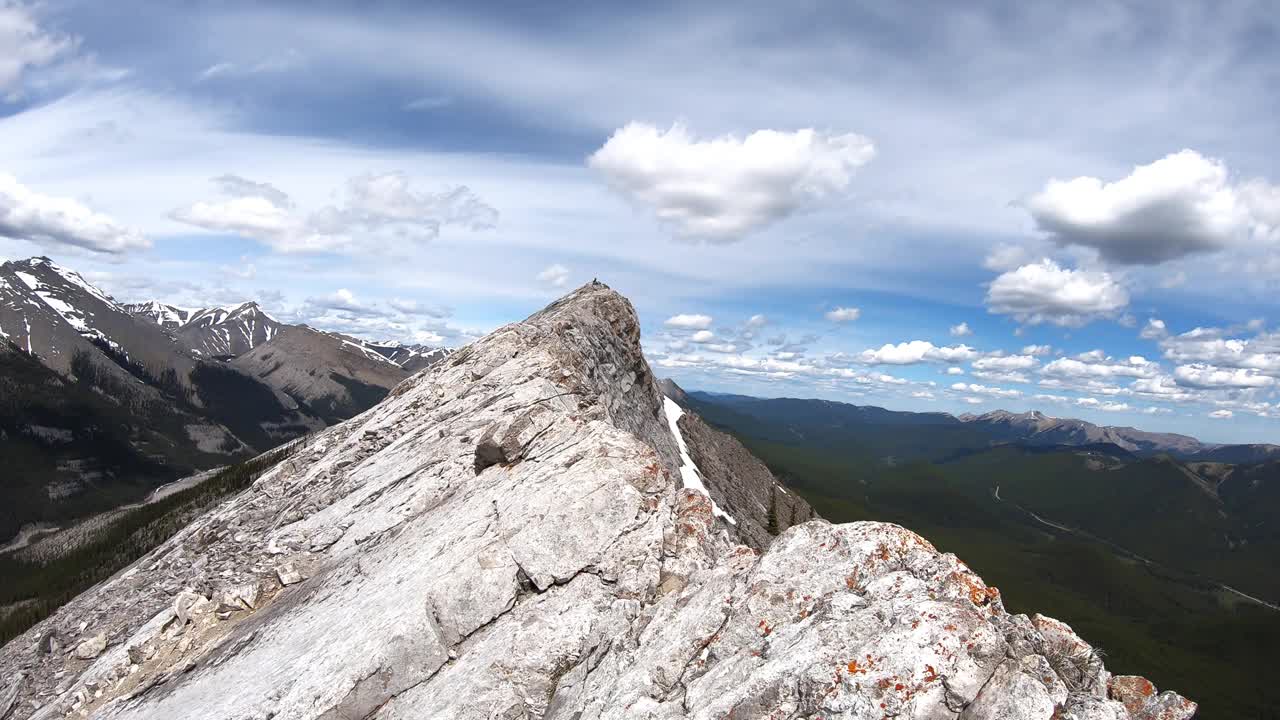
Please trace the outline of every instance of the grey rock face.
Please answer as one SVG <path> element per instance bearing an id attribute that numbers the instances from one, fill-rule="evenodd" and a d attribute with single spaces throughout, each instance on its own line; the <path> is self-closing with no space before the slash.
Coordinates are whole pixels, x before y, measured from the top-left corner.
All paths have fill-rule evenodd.
<path id="1" fill-rule="evenodd" d="M 864 718 L 1049 717 L 1060 708 L 1082 707 L 1080 718 L 1129 718 L 1124 705 L 1061 675 L 1050 654 L 1075 642 L 1063 625 L 1047 637 L 1032 619 L 1005 613 L 998 594 L 960 562 L 907 530 L 890 524 L 806 522 L 787 529 L 761 552 L 749 546 L 745 520 L 729 521 L 707 494 L 683 484 L 681 451 L 639 344 L 639 325 L 629 302 L 594 282 L 520 323 L 507 326 L 394 388 L 387 400 L 363 415 L 311 437 L 300 451 L 125 571 L 90 591 L 0 651 L 0 678 L 27 674 L 15 694 L 14 717 L 182 718 Z M 113 641 L 94 661 L 39 653 L 39 639 L 49 632 L 76 639 L 89 626 Z"/>
<path id="2" fill-rule="evenodd" d="M 737 530 L 741 540 L 755 549 L 764 549 L 772 539 L 771 526 L 776 533 L 797 524 L 816 518 L 817 514 L 805 500 L 779 483 L 765 465 L 732 436 L 711 427 L 697 415 L 686 413 L 679 419 L 679 426 L 688 447 L 690 455 L 703 478 L 711 496 L 726 512 L 737 520 Z"/>

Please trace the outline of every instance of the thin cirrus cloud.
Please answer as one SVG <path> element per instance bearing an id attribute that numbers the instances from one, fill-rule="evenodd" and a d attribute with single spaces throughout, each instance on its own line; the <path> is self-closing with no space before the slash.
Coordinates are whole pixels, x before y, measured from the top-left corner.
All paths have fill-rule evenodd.
<path id="1" fill-rule="evenodd" d="M 499 214 L 465 186 L 452 187 L 436 193 L 415 190 L 405 173 L 363 174 L 347 180 L 343 205 L 328 205 L 308 214 L 299 213 L 287 193 L 271 185 L 228 174 L 213 179 L 223 198 L 217 200 L 196 202 L 173 211 L 169 216 L 177 221 L 212 231 L 235 233 L 260 241 L 281 252 L 351 252 L 382 247 L 393 242 L 424 242 L 437 238 L 444 227 L 453 226 L 473 231 L 494 228 Z"/>
<path id="2" fill-rule="evenodd" d="M 859 319 L 862 311 L 858 308 L 836 307 L 831 310 L 826 312 L 824 316 L 827 320 L 837 323 L 843 323 L 855 321 Z"/>
<path id="3" fill-rule="evenodd" d="M 986 302 L 990 313 L 1011 315 L 1020 322 L 1030 325 L 1049 323 L 1066 327 L 1080 327 L 1095 319 L 1115 316 L 1129 304 L 1129 293 L 1107 272 L 1065 268 L 1046 258 L 1039 263 L 1025 265 L 999 275 L 988 287 Z"/>
<path id="4" fill-rule="evenodd" d="M 1138 265 L 1157 264 L 1198 253 L 1219 251 L 1253 238 L 1272 236 L 1280 225 L 1280 188 L 1259 179 L 1235 183 L 1224 163 L 1191 150 L 1182 150 L 1149 164 L 1135 167 L 1128 176 L 1110 183 L 1088 175 L 1068 180 L 1050 180 L 1045 187 L 1022 203 L 1039 227 L 1056 245 L 1094 248 L 1103 259 L 1120 264 Z"/>
<path id="5" fill-rule="evenodd" d="M 73 199 L 46 195 L 30 189 L 11 176 L 0 174 L 0 236 L 29 241 L 48 247 L 74 247 L 102 254 L 120 254 L 133 250 L 149 248 L 152 244 L 140 231 L 122 224 L 107 215 L 95 211 Z"/>
<path id="6" fill-rule="evenodd" d="M 549 266 L 537 274 L 537 280 L 555 288 L 562 288 L 566 286 L 568 282 L 570 274 L 570 270 L 562 264 L 555 263 Z"/>
<path id="7" fill-rule="evenodd" d="M 722 243 L 737 241 L 759 229 L 846 192 L 856 170 L 876 156 L 873 142 L 855 133 L 832 134 L 810 129 L 792 131 L 758 130 L 742 138 L 730 135 L 703 140 L 695 139 L 683 125 L 675 124 L 665 131 L 651 125 L 633 122 L 616 131 L 588 160 L 588 166 L 600 174 L 613 190 L 634 204 L 652 211 L 659 222 L 671 228 L 677 238 Z"/>
<path id="8" fill-rule="evenodd" d="M 49 66 L 71 55 L 80 44 L 80 38 L 54 33 L 40 27 L 31 7 L 15 3 L 5 2 L 0 4 L 0 97 L 9 102 L 17 101 L 24 96 L 24 78 L 30 71 Z"/>

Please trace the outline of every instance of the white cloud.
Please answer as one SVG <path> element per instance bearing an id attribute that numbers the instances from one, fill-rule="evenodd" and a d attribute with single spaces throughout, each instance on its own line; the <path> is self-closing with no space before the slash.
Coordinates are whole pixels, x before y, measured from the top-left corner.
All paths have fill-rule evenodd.
<path id="1" fill-rule="evenodd" d="M 713 317 L 703 314 L 678 314 L 667 319 L 664 323 L 666 326 L 684 329 L 699 329 L 704 330 L 710 327 L 713 321 Z"/>
<path id="2" fill-rule="evenodd" d="M 952 326 L 949 331 L 951 336 L 956 337 L 963 337 L 972 335 L 973 332 L 968 325 L 967 322 L 961 322 L 960 324 Z"/>
<path id="3" fill-rule="evenodd" d="M 1231 410 L 1220 409 L 1209 412 L 1208 416 L 1215 419 L 1228 419 L 1232 418 L 1234 414 Z"/>
<path id="4" fill-rule="evenodd" d="M 1101 356 L 1099 351 L 1080 355 L 1075 358 L 1059 358 L 1045 365 L 1041 372 L 1046 375 L 1070 378 L 1112 379 L 1117 377 L 1150 378 L 1157 376 L 1161 370 L 1159 364 L 1147 360 L 1140 356 L 1133 356 L 1123 361 Z"/>
<path id="5" fill-rule="evenodd" d="M 695 140 L 680 123 L 665 132 L 651 125 L 633 122 L 616 131 L 588 160 L 588 165 L 603 176 L 610 187 L 628 200 L 651 209 L 660 222 L 671 227 L 678 237 L 728 243 L 770 224 L 846 191 L 856 169 L 870 161 L 875 153 L 871 140 L 856 134 L 835 135 L 808 129 L 791 132 L 759 130 L 743 138 L 728 135 L 708 140 Z"/>
<path id="6" fill-rule="evenodd" d="M 1007 372 L 1030 369 L 1039 365 L 1039 360 L 1030 355 L 1003 355 L 980 358 L 972 362 L 972 367 L 978 370 L 1001 372 Z"/>
<path id="7" fill-rule="evenodd" d="M 1123 412 L 1133 409 L 1126 403 L 1111 401 L 1101 401 L 1092 397 L 1085 397 L 1077 399 L 1075 404 L 1082 407 L 1109 412 Z"/>
<path id="8" fill-rule="evenodd" d="M 964 374 L 964 370 L 960 367 L 953 366 L 947 368 L 945 372 L 948 375 L 956 376 Z"/>
<path id="9" fill-rule="evenodd" d="M 1178 365 L 1174 371 L 1174 376 L 1178 384 L 1195 388 L 1237 388 L 1241 389 L 1269 387 L 1276 384 L 1275 378 L 1260 373 L 1255 369 L 1239 368 L 1225 369 L 1206 364 Z"/>
<path id="10" fill-rule="evenodd" d="M 1113 317 L 1129 303 L 1128 292 L 1106 272 L 1066 269 L 1048 258 L 1038 263 L 1023 266 L 998 276 L 990 285 L 985 299 L 991 313 L 1013 315 L 1018 321 L 1028 324 L 1050 323 L 1070 327 L 1079 327 L 1098 317 Z"/>
<path id="11" fill-rule="evenodd" d="M 213 180 L 226 199 L 196 202 L 173 211 L 169 217 L 184 223 L 213 231 L 232 232 L 261 241 L 282 252 L 354 252 L 383 249 L 395 243 L 428 241 L 438 236 L 445 225 L 476 231 L 494 227 L 499 214 L 463 185 L 433 193 L 414 190 L 406 174 L 395 172 L 378 175 L 366 174 L 348 179 L 342 206 L 327 205 L 305 216 L 297 213 L 288 195 L 270 184 L 251 181 L 235 175 L 223 175 Z"/>
<path id="12" fill-rule="evenodd" d="M 881 348 L 864 350 L 858 357 L 858 361 L 865 364 L 881 364 L 906 365 L 927 362 L 949 363 L 973 360 L 979 356 L 978 352 L 966 345 L 938 347 L 927 341 L 916 340 L 897 344 L 885 344 Z"/>
<path id="13" fill-rule="evenodd" d="M 1040 357 L 1051 354 L 1053 350 L 1052 346 L 1048 345 L 1025 345 L 1020 352 L 1024 355 L 1030 355 L 1036 357 Z"/>
<path id="14" fill-rule="evenodd" d="M 1143 339 L 1161 339 L 1167 337 L 1168 333 L 1166 325 L 1162 320 L 1155 318 L 1150 318 L 1138 336 Z"/>
<path id="15" fill-rule="evenodd" d="M 1273 375 L 1280 375 L 1280 333 L 1260 334 L 1251 339 L 1227 338 L 1221 329 L 1197 327 L 1190 331 L 1165 338 L 1161 343 L 1166 358 L 1178 363 L 1205 363 L 1222 367 L 1254 369 Z"/>
<path id="16" fill-rule="evenodd" d="M 1253 234 L 1271 234 L 1280 215 L 1280 190 L 1258 180 L 1242 185 L 1234 184 L 1224 163 L 1184 149 L 1147 165 L 1135 167 L 1129 176 L 1109 183 L 1093 177 L 1079 177 L 1066 181 L 1051 179 L 1042 191 L 1024 201 L 1036 223 L 1055 243 L 1095 248 L 1107 260 L 1126 264 L 1155 264 L 1192 254 L 1220 250 Z"/>
<path id="17" fill-rule="evenodd" d="M 768 323 L 767 317 L 761 314 L 756 314 L 749 318 L 746 324 L 748 328 L 760 328 Z"/>
<path id="18" fill-rule="evenodd" d="M 541 282 L 545 283 L 557 288 L 563 288 L 567 284 L 570 272 L 568 268 L 563 265 L 557 263 L 549 266 L 543 270 L 537 275 L 537 279 Z"/>
<path id="19" fill-rule="evenodd" d="M 859 308 L 837 307 L 825 313 L 825 318 L 830 321 L 840 323 L 855 321 L 860 318 L 861 312 Z"/>
<path id="20" fill-rule="evenodd" d="M 151 247 L 151 242 L 137 230 L 123 225 L 106 215 L 92 210 L 74 199 L 49 196 L 31 190 L 20 183 L 12 176 L 0 174 L 0 236 L 30 241 L 45 246 L 73 246 L 99 253 L 114 254 Z"/>
<path id="21" fill-rule="evenodd" d="M 41 28 L 32 12 L 32 8 L 23 3 L 0 1 L 0 93 L 9 101 L 15 101 L 22 97 L 24 75 L 30 70 L 48 66 L 73 52 L 79 43 L 79 38 L 51 33 Z"/>
<path id="22" fill-rule="evenodd" d="M 709 330 L 699 330 L 693 334 L 690 338 L 691 341 L 697 343 L 709 343 L 715 339 L 715 335 Z"/>
<path id="23" fill-rule="evenodd" d="M 1022 393 L 1017 390 L 986 386 L 977 384 L 958 382 L 951 385 L 952 390 L 974 394 L 1008 399 L 1021 397 Z"/>

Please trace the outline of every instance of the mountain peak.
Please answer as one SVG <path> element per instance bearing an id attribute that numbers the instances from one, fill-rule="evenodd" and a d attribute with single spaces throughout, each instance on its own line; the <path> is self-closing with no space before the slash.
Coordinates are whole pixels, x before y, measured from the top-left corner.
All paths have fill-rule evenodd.
<path id="1" fill-rule="evenodd" d="M 729 499 L 711 483 L 736 475 L 727 447 L 701 440 L 711 430 L 671 413 L 640 348 L 640 323 L 629 301 L 600 283 L 588 284 L 519 323 L 501 327 L 434 368 L 404 381 L 380 405 L 344 423 L 308 436 L 281 462 L 136 563 L 77 599 L 0 651 L 0 675 L 23 678 L 11 697 L 23 706 L 36 697 L 55 715 L 69 708 L 100 719 L 178 717 L 590 717 L 598 719 L 775 716 L 936 717 L 966 706 L 966 717 L 1130 717 L 1122 704 L 1106 699 L 1108 673 L 1090 647 L 1062 622 L 1008 613 L 999 593 L 956 558 L 902 527 L 884 523 L 797 522 L 758 551 L 739 532 L 749 518 L 716 510 L 731 506 L 763 516 L 786 492 L 757 460 L 763 493 Z M 77 642 L 73 653 L 41 653 L 44 637 Z"/>

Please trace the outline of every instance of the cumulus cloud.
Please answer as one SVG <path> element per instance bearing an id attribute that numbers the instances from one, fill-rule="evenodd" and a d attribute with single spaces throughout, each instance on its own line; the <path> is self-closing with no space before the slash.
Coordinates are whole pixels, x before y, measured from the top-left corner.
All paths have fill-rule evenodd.
<path id="1" fill-rule="evenodd" d="M 1063 268 L 1053 261 L 1045 258 L 1041 263 L 1026 265 L 1000 275 L 989 285 L 986 300 L 990 313 L 1012 315 L 1020 322 L 1032 325 L 1046 323 L 1069 327 L 1079 327 L 1099 317 L 1113 317 L 1129 304 L 1129 294 L 1109 273 Z"/>
<path id="2" fill-rule="evenodd" d="M 825 313 L 825 318 L 830 321 L 840 323 L 856 321 L 860 316 L 861 312 L 859 308 L 837 307 Z"/>
<path id="3" fill-rule="evenodd" d="M 23 97 L 23 77 L 30 70 L 48 66 L 71 54 L 79 43 L 79 38 L 50 32 L 40 27 L 31 7 L 22 2 L 0 2 L 0 94 L 8 101 L 15 101 Z"/>
<path id="4" fill-rule="evenodd" d="M 975 360 L 971 365 L 974 376 L 988 381 L 1026 383 L 1031 381 L 1025 372 L 1039 366 L 1039 360 L 1029 355 L 994 355 Z"/>
<path id="5" fill-rule="evenodd" d="M 704 330 L 709 328 L 713 321 L 713 317 L 703 314 L 678 314 L 667 319 L 664 324 L 669 327 L 684 329 L 695 329 Z"/>
<path id="6" fill-rule="evenodd" d="M 958 382 L 951 385 L 952 390 L 960 392 L 966 392 L 975 395 L 983 395 L 991 397 L 1006 398 L 1017 398 L 1022 396 L 1021 392 L 1017 390 L 986 386 L 978 384 Z"/>
<path id="7" fill-rule="evenodd" d="M 916 340 L 895 344 L 885 344 L 881 348 L 864 350 L 858 357 L 859 362 L 866 364 L 879 364 L 906 365 L 924 362 L 953 363 L 973 360 L 979 356 L 978 352 L 966 345 L 939 347 L 927 341 Z"/>
<path id="8" fill-rule="evenodd" d="M 966 322 L 961 322 L 960 324 L 952 326 L 949 331 L 951 336 L 956 337 L 963 337 L 972 335 L 973 332 Z"/>
<path id="9" fill-rule="evenodd" d="M 1166 358 L 1178 363 L 1204 363 L 1222 367 L 1252 369 L 1275 375 L 1280 375 L 1280 333 L 1264 333 L 1249 339 L 1228 337 L 1222 329 L 1197 327 L 1190 331 L 1165 338 L 1160 342 Z"/>
<path id="10" fill-rule="evenodd" d="M 171 212 L 172 219 L 209 230 L 239 234 L 262 241 L 282 252 L 352 252 L 383 247 L 396 242 L 424 242 L 436 238 L 446 225 L 477 231 L 494 227 L 499 214 L 463 185 L 436 193 L 414 190 L 407 175 L 393 172 L 379 175 L 367 174 L 348 179 L 342 205 L 328 205 L 308 214 L 298 213 L 288 195 L 274 186 L 233 175 L 224 175 L 213 180 L 223 197 L 218 200 L 196 202 Z"/>
<path id="11" fill-rule="evenodd" d="M 1206 364 L 1192 364 L 1175 367 L 1174 376 L 1178 384 L 1195 388 L 1237 388 L 1241 389 L 1269 387 L 1276 384 L 1275 378 L 1260 373 L 1256 370 L 1245 368 L 1221 368 Z"/>
<path id="12" fill-rule="evenodd" d="M 945 372 L 948 375 L 956 376 L 964 374 L 964 370 L 960 367 L 953 366 L 947 368 Z"/>
<path id="13" fill-rule="evenodd" d="M 746 326 L 750 328 L 758 328 L 762 327 L 768 323 L 768 320 L 766 316 L 762 314 L 755 314 L 750 317 L 746 323 Z"/>
<path id="14" fill-rule="evenodd" d="M 1141 339 L 1152 339 L 1157 340 L 1167 337 L 1168 333 L 1166 325 L 1162 320 L 1155 318 L 1150 318 L 1139 335 Z"/>
<path id="15" fill-rule="evenodd" d="M 74 199 L 45 195 L 29 189 L 12 176 L 0 174 L 0 236 L 28 241 L 47 246 L 71 246 L 106 254 L 120 254 L 131 250 L 148 248 L 152 243 L 137 230 L 123 225 L 108 216 L 92 210 Z"/>
<path id="16" fill-rule="evenodd" d="M 855 170 L 870 161 L 876 154 L 871 140 L 856 134 L 830 134 L 806 128 L 792 132 L 760 130 L 741 138 L 731 135 L 705 140 L 696 139 L 679 123 L 664 131 L 651 125 L 633 122 L 616 131 L 588 160 L 588 165 L 603 176 L 607 184 L 624 198 L 649 209 L 680 238 L 732 243 L 755 230 L 846 192 Z"/>
<path id="17" fill-rule="evenodd" d="M 697 343 L 708 343 L 715 340 L 715 335 L 709 330 L 699 330 L 689 337 L 691 341 Z"/>
<path id="18" fill-rule="evenodd" d="M 1121 360 L 1101 355 L 1098 351 L 1079 355 L 1074 358 L 1059 358 L 1045 365 L 1041 372 L 1046 375 L 1068 378 L 1088 378 L 1099 379 L 1128 378 L 1151 378 L 1160 374 L 1160 365 L 1141 356 L 1134 356 Z"/>
<path id="19" fill-rule="evenodd" d="M 1123 412 L 1133 409 L 1127 403 L 1112 401 L 1101 401 L 1096 398 L 1090 397 L 1078 398 L 1075 404 L 1082 407 L 1108 412 Z"/>
<path id="20" fill-rule="evenodd" d="M 537 275 L 537 279 L 542 282 L 557 288 L 563 288 L 567 284 L 570 272 L 568 268 L 560 264 L 553 264 L 544 269 Z"/>
<path id="21" fill-rule="evenodd" d="M 1197 253 L 1216 251 L 1254 235 L 1271 235 L 1280 217 L 1280 190 L 1261 181 L 1235 184 L 1221 161 L 1203 156 L 1192 150 L 1182 150 L 1147 165 L 1137 166 L 1129 176 L 1109 183 L 1095 177 L 1080 177 L 1070 180 L 1050 180 L 1043 190 L 1023 202 L 1039 228 L 1057 244 L 1090 247 L 1112 262 L 1127 264 L 1156 264 Z"/>
<path id="22" fill-rule="evenodd" d="M 371 340 L 394 340 L 432 345 L 457 345 L 475 339 L 475 333 L 452 326 L 445 319 L 449 314 L 448 310 L 421 305 L 415 301 L 397 300 L 369 300 L 359 297 L 349 289 L 341 288 L 332 293 L 308 297 L 298 306 L 280 314 L 287 321 L 304 323 L 320 329 L 343 333 Z"/>
<path id="23" fill-rule="evenodd" d="M 1035 357 L 1040 357 L 1051 354 L 1053 350 L 1052 346 L 1048 345 L 1038 345 L 1035 344 L 1024 346 L 1021 351 L 1022 355 L 1029 355 Z"/>

